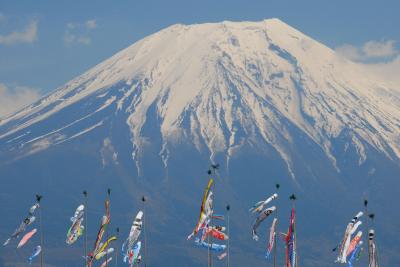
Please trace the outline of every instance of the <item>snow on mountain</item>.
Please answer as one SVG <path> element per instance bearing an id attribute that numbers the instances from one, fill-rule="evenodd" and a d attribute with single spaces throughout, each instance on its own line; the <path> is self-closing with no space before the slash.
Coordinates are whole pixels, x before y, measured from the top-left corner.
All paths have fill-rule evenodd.
<path id="1" fill-rule="evenodd" d="M 114 119 L 123 119 L 130 130 L 131 135 L 133 160 L 137 161 L 146 140 L 142 133 L 150 109 L 154 107 L 157 114 L 162 141 L 159 154 L 166 166 L 171 147 L 180 142 L 191 142 L 198 150 L 207 149 L 211 159 L 220 153 L 226 154 L 227 162 L 245 144 L 256 145 L 262 143 L 270 144 L 286 163 L 293 177 L 291 153 L 294 136 L 292 125 L 305 134 L 322 149 L 333 165 L 339 172 L 331 143 L 344 132 L 350 136 L 347 146 L 353 146 L 357 151 L 360 165 L 367 159 L 366 146 L 370 146 L 391 159 L 400 159 L 400 91 L 392 85 L 370 74 L 361 66 L 346 60 L 328 48 L 277 19 L 270 19 L 259 22 L 228 22 L 191 25 L 174 25 L 141 40 L 91 69 L 37 102 L 0 122 L 0 142 L 6 143 L 9 149 L 24 148 L 24 154 L 31 154 L 81 136 L 104 126 L 104 118 L 89 123 L 89 119 L 103 112 Z M 30 128 L 39 123 L 43 123 L 73 105 L 77 106 L 68 118 L 48 126 L 46 132 Z M 78 130 L 68 130 L 78 125 Z"/>

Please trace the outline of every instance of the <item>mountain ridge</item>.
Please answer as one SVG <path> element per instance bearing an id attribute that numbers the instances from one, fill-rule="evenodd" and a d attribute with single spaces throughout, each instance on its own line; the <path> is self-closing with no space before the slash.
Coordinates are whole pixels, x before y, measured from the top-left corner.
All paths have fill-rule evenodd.
<path id="1" fill-rule="evenodd" d="M 290 143 L 292 138 L 288 129 L 279 121 L 285 118 L 299 128 L 320 146 L 337 170 L 336 159 L 331 150 L 331 138 L 337 138 L 344 129 L 353 132 L 350 145 L 356 147 L 361 164 L 366 159 L 364 141 L 391 159 L 400 158 L 399 129 L 400 112 L 384 95 L 391 94 L 399 101 L 400 96 L 394 91 L 360 77 L 361 73 L 356 65 L 336 55 L 333 51 L 277 19 L 272 19 L 259 22 L 230 22 L 197 24 L 188 26 L 176 24 L 139 41 L 111 57 L 32 105 L 0 122 L 0 139 L 4 138 L 39 122 L 86 98 L 107 99 L 98 104 L 96 109 L 59 128 L 28 140 L 24 145 L 38 142 L 57 143 L 46 138 L 111 106 L 116 106 L 114 114 L 124 112 L 130 115 L 126 121 L 131 131 L 134 159 L 141 149 L 143 140 L 141 130 L 146 121 L 146 113 L 154 103 L 157 107 L 163 143 L 159 153 L 166 167 L 169 144 L 186 136 L 199 149 L 204 143 L 209 151 L 211 161 L 216 153 L 226 153 L 227 161 L 240 144 L 259 134 L 264 141 L 272 145 L 287 164 L 289 172 L 294 177 L 290 155 Z M 74 138 L 103 125 L 102 120 L 69 137 Z M 180 126 L 187 116 L 191 128 L 185 129 Z M 119 85 L 121 94 L 109 91 L 114 85 Z M 235 139 L 238 130 L 245 134 L 243 138 Z M 382 92 L 377 96 L 376 87 Z M 16 120 L 21 122 L 10 127 Z M 15 142 L 18 138 L 7 142 Z"/>

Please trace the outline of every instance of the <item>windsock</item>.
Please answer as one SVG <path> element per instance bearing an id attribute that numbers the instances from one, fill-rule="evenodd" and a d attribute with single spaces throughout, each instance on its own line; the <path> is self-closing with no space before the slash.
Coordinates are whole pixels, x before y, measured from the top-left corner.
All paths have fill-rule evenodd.
<path id="1" fill-rule="evenodd" d="M 369 267 L 379 267 L 378 264 L 378 259 L 377 250 L 375 242 L 375 232 L 372 228 L 369 232 L 368 242 L 369 250 Z"/>
<path id="2" fill-rule="evenodd" d="M 23 237 L 20 241 L 17 247 L 18 248 L 19 248 L 25 245 L 32 237 L 37 231 L 36 227 L 35 229 L 34 229 L 23 236 Z"/>

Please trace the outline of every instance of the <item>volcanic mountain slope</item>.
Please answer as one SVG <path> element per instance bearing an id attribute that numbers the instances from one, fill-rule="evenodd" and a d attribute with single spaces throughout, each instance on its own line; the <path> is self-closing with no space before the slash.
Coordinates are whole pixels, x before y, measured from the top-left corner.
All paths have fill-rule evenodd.
<path id="1" fill-rule="evenodd" d="M 193 192 L 200 191 L 204 181 L 193 180 L 210 161 L 222 163 L 221 182 L 224 186 L 223 199 L 235 201 L 240 208 L 250 204 L 255 194 L 261 197 L 272 190 L 276 179 L 289 188 L 301 191 L 309 201 L 321 200 L 328 196 L 340 198 L 335 204 L 344 204 L 350 200 L 378 194 L 377 201 L 383 205 L 391 202 L 393 197 L 379 195 L 396 193 L 395 188 L 382 188 L 389 183 L 398 183 L 394 175 L 399 172 L 400 142 L 400 89 L 370 73 L 362 67 L 339 56 L 335 52 L 277 19 L 270 19 L 259 22 L 228 22 L 191 25 L 174 25 L 141 40 L 91 69 L 37 102 L 0 122 L 0 158 L 3 162 L 2 173 L 19 181 L 26 181 L 26 173 L 14 171 L 17 166 L 28 166 L 27 170 L 43 177 L 38 188 L 52 191 L 47 187 L 58 182 L 54 175 L 119 176 L 112 180 L 96 182 L 88 178 L 69 178 L 73 184 L 95 185 L 96 189 L 111 183 L 123 184 L 121 190 L 129 191 L 128 186 L 136 187 L 134 195 L 142 191 L 152 195 L 161 203 L 166 196 L 173 210 L 184 209 L 188 216 L 197 202 L 191 198 Z M 68 166 L 79 166 L 80 173 L 69 170 L 62 174 L 55 167 L 62 168 L 61 158 Z M 354 206 L 335 213 L 346 218 L 350 217 Z M 330 199 L 317 204 L 320 211 L 332 205 Z M 165 220 L 175 224 L 177 219 L 167 212 Z M 263 188 L 242 188 L 246 184 L 260 184 Z M 241 234 L 240 241 L 249 242 Z"/>
<path id="2" fill-rule="evenodd" d="M 339 57 L 331 50 L 276 19 L 261 22 L 204 24 L 191 26 L 175 25 L 142 40 L 112 57 L 31 106 L 2 121 L 1 138 L 11 146 L 20 145 L 30 153 L 80 136 L 102 126 L 104 120 L 85 125 L 85 121 L 110 106 L 107 116 L 125 117 L 132 135 L 133 159 L 140 152 L 145 141 L 141 134 L 150 108 L 154 107 L 160 122 L 159 129 L 162 137 L 161 158 L 167 165 L 170 146 L 183 140 L 193 143 L 200 151 L 204 145 L 212 160 L 216 153 L 223 153 L 229 158 L 244 142 L 267 143 L 273 147 L 287 164 L 293 175 L 290 151 L 293 136 L 285 121 L 299 129 L 321 148 L 336 167 L 336 160 L 332 150 L 332 140 L 347 130 L 351 140 L 350 146 L 356 147 L 360 164 L 366 159 L 365 143 L 392 159 L 397 159 L 400 155 L 399 133 L 400 117 L 399 107 L 400 101 L 399 93 L 365 76 L 356 65 Z M 29 127 L 44 123 L 55 114 L 77 103 L 90 103 L 71 119 L 59 122 L 51 131 L 29 132 Z M 67 133 L 69 129 L 77 124 L 82 125 L 78 131 Z"/>

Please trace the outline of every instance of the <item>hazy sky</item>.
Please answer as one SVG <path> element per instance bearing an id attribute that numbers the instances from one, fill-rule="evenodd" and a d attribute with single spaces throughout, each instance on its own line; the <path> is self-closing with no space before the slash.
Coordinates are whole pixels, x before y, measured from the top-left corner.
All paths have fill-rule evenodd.
<path id="1" fill-rule="evenodd" d="M 6 106 L 9 102 L 24 103 L 63 84 L 77 75 L 145 36 L 175 23 L 188 24 L 206 22 L 254 20 L 276 17 L 356 61 L 368 62 L 389 61 L 399 57 L 398 53 L 400 37 L 400 0 L 379 1 L 337 0 L 332 1 L 324 0 L 241 0 L 193 0 L 114 0 L 102 1 L 98 0 L 72 1 L 36 0 L 32 1 L 0 0 L 0 105 Z M 28 93 L 30 87 L 35 91 Z"/>

